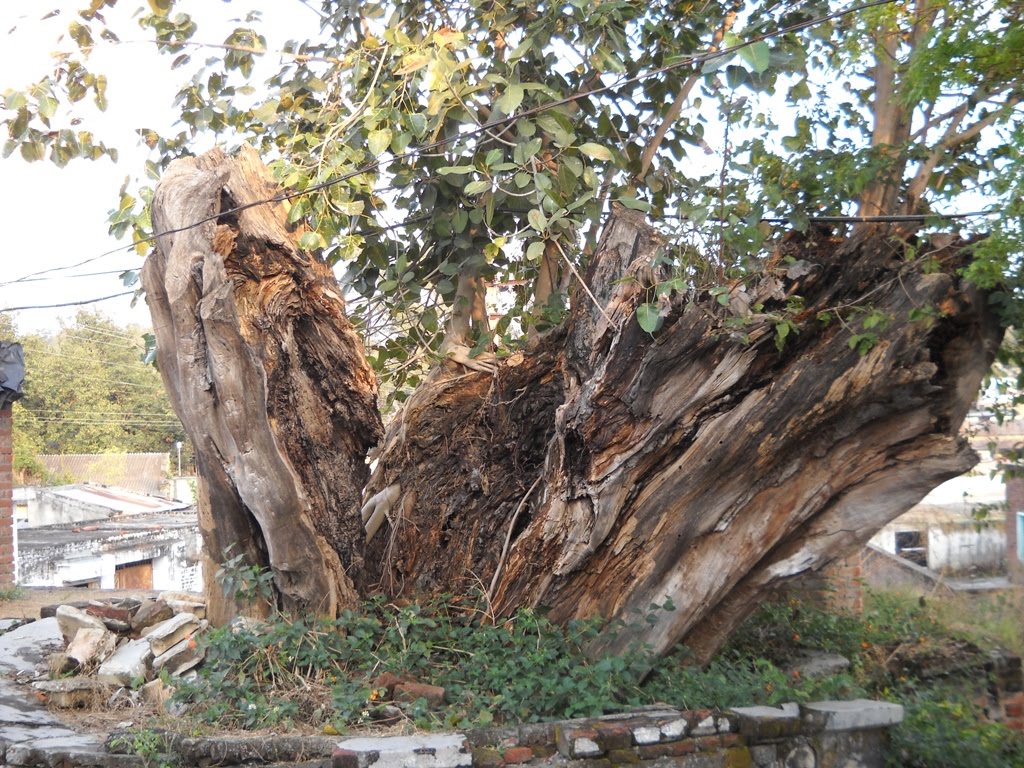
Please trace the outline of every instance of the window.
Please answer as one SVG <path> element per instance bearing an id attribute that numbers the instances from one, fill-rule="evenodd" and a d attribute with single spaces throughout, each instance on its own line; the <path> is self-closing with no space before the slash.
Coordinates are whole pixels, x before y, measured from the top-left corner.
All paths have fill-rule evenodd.
<path id="1" fill-rule="evenodd" d="M 922 531 L 912 530 L 910 531 L 900 531 L 896 533 L 896 554 L 915 563 L 927 568 L 927 550 L 923 543 Z"/>

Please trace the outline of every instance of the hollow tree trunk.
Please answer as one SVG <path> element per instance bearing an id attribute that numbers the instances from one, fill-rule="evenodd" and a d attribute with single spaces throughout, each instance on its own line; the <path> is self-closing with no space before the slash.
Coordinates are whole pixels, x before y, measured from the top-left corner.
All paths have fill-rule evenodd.
<path id="1" fill-rule="evenodd" d="M 331 613 L 358 600 L 348 571 L 361 569 L 360 495 L 368 474 L 364 455 L 380 438 L 381 422 L 376 407 L 376 382 L 359 338 L 345 316 L 341 292 L 328 265 L 297 250 L 281 203 L 260 205 L 219 217 L 218 213 L 272 196 L 279 190 L 254 150 L 247 148 L 233 161 L 218 151 L 174 162 L 159 185 L 153 204 L 153 226 L 161 235 L 141 274 L 158 342 L 158 363 L 175 408 L 195 446 L 200 483 L 199 510 L 206 558 L 206 581 L 215 619 L 227 618 L 235 607 L 224 603 L 210 576 L 230 545 L 251 564 L 273 568 L 282 607 L 294 613 Z"/>
<path id="2" fill-rule="evenodd" d="M 363 496 L 372 539 L 364 546 L 357 493 L 367 478 L 361 456 L 379 435 L 369 373 L 337 297 L 326 267 L 274 235 L 252 233 L 245 216 L 162 238 L 145 274 L 167 383 L 197 450 L 209 498 L 207 544 L 213 556 L 228 532 L 267 556 L 291 605 L 317 606 L 309 591 L 292 598 L 295 583 L 319 589 L 322 573 L 303 571 L 336 550 L 350 582 L 334 571 L 336 602 L 358 595 L 485 592 L 499 616 L 524 605 L 543 605 L 555 621 L 595 615 L 624 620 L 626 628 L 601 636 L 594 650 L 617 650 L 636 640 L 663 652 L 681 640 L 706 659 L 766 593 L 845 554 L 939 483 L 967 470 L 977 458 L 957 432 L 1002 337 L 984 297 L 956 277 L 968 249 L 948 247 L 933 254 L 944 270 L 924 275 L 895 242 L 878 235 L 846 241 L 823 234 L 788 238 L 754 284 L 733 287 L 729 308 L 705 294 L 673 297 L 654 336 L 639 328 L 634 311 L 663 276 L 650 269 L 661 242 L 637 212 L 614 211 L 585 276 L 591 294 L 577 289 L 567 323 L 482 371 L 444 360 L 390 424 Z M 238 169 L 218 155 L 172 165 L 154 203 L 157 231 L 216 213 L 223 189 L 231 189 L 232 205 L 250 202 L 233 178 Z M 848 342 L 867 308 L 889 317 L 857 351 Z M 776 326 L 784 317 L 793 327 L 780 353 L 775 346 Z M 287 396 L 302 400 L 300 418 L 281 406 Z M 257 435 L 237 457 L 229 449 L 249 434 Z M 218 231 L 233 235 L 233 247 L 218 246 Z M 645 621 L 650 604 L 674 603 Z M 245 409 L 221 394 L 244 393 Z M 805 309 L 786 312 L 797 294 Z M 189 204 L 169 215 L 179 198 Z"/>

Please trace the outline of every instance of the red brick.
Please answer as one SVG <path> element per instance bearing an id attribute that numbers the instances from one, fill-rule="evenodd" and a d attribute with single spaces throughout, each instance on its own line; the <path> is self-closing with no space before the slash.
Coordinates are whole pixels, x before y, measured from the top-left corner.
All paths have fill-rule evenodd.
<path id="1" fill-rule="evenodd" d="M 673 742 L 658 744 L 638 746 L 634 750 L 645 760 L 653 759 L 663 757 L 672 757 L 685 755 L 695 753 L 698 749 L 697 743 L 700 739 L 691 739 Z M 717 737 L 711 737 L 710 738 L 717 739 Z"/>
<path id="2" fill-rule="evenodd" d="M 515 746 L 507 749 L 504 754 L 504 764 L 509 765 L 522 764 L 531 761 L 534 756 L 533 750 L 529 747 L 523 746 Z"/>
<path id="3" fill-rule="evenodd" d="M 1019 694 L 1012 699 L 1006 701 L 1004 705 L 1004 711 L 1007 718 L 1019 718 L 1024 717 L 1024 695 Z"/>
<path id="4" fill-rule="evenodd" d="M 597 741 L 605 750 L 622 749 L 626 749 L 632 746 L 633 742 L 633 735 L 631 729 L 627 726 L 615 723 L 600 723 L 595 726 L 597 734 Z"/>

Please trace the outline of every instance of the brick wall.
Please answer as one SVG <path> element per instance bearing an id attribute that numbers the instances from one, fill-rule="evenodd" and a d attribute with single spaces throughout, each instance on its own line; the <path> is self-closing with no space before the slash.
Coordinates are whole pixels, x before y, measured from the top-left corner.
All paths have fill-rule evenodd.
<path id="1" fill-rule="evenodd" d="M 12 496 L 13 476 L 12 463 L 13 459 L 12 414 L 11 405 L 6 405 L 0 412 L 0 586 L 11 586 L 14 582 L 13 500 Z"/>
<path id="2" fill-rule="evenodd" d="M 1017 524 L 1017 513 L 1024 511 L 1024 478 L 1015 477 L 1006 479 L 1006 497 L 1007 501 L 1006 522 L 1007 553 L 1008 575 L 1011 581 L 1018 583 L 1024 583 L 1024 564 L 1018 559 Z"/>

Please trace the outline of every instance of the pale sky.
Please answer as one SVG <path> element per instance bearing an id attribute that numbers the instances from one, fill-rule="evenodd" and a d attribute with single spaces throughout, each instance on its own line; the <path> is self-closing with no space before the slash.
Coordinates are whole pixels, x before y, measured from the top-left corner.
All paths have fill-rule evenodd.
<path id="1" fill-rule="evenodd" d="M 105 114 L 89 108 L 85 122 L 77 128 L 91 130 L 99 140 L 120 150 L 119 162 L 76 160 L 61 170 L 48 161 L 27 164 L 17 153 L 0 161 L 0 229 L 4 234 L 4 252 L 0 260 L 0 308 L 90 299 L 126 291 L 116 273 L 75 279 L 70 275 L 139 268 L 143 260 L 132 251 L 121 251 L 73 269 L 38 276 L 52 279 L 25 281 L 3 285 L 26 275 L 91 259 L 124 244 L 107 235 L 107 214 L 117 203 L 118 191 L 126 176 L 141 176 L 149 150 L 141 145 L 133 129 L 145 126 L 169 133 L 177 115 L 171 104 L 177 88 L 191 70 L 169 71 L 169 59 L 142 42 L 153 35 L 142 30 L 129 17 L 142 2 L 126 1 L 113 11 L 104 10 L 124 44 L 98 45 L 89 62 L 90 70 L 108 75 L 109 107 Z M 23 88 L 51 70 L 50 51 L 75 49 L 71 40 L 57 40 L 88 0 L 45 0 L 32 3 L 0 3 L 0 91 Z M 279 49 L 286 40 L 316 35 L 319 29 L 317 13 L 298 0 L 212 2 L 208 0 L 184 0 L 178 4 L 199 24 L 195 41 L 221 43 L 234 26 L 231 19 L 243 19 L 251 9 L 260 8 L 266 22 L 260 25 L 270 50 Z M 20 331 L 56 330 L 61 319 L 73 318 L 77 307 L 28 310 L 13 315 Z M 121 324 L 151 325 L 143 300 L 132 310 L 129 296 L 88 306 L 102 311 Z M 59 8 L 62 12 L 55 18 L 39 21 L 48 11 Z M 200 60 L 206 53 L 195 50 L 192 57 Z M 271 66 L 277 65 L 277 57 L 269 57 Z M 64 111 L 53 120 L 56 128 Z"/>

